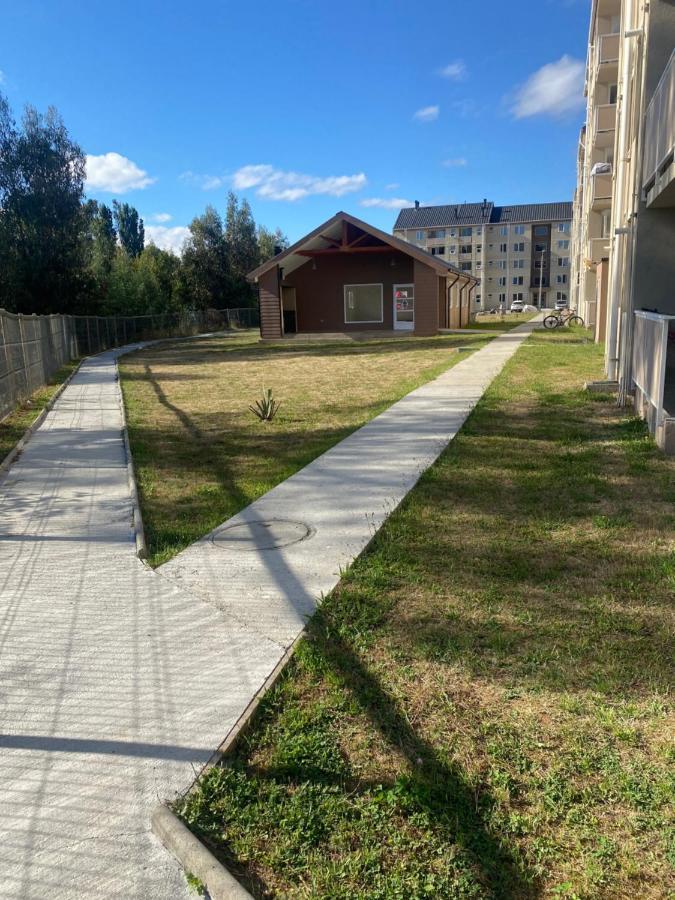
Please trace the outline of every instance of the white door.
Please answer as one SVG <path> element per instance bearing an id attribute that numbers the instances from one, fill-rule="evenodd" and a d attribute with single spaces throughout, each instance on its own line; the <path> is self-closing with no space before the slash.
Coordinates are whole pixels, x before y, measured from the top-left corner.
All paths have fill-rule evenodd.
<path id="1" fill-rule="evenodd" d="M 414 284 L 396 284 L 393 289 L 393 319 L 394 329 L 399 330 L 412 330 L 414 327 Z"/>

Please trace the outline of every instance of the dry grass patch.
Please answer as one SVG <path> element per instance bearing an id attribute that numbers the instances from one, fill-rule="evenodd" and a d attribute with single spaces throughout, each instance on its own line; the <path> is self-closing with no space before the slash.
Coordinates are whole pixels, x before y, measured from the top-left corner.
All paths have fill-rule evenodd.
<path id="1" fill-rule="evenodd" d="M 393 515 L 313 619 L 292 663 L 230 760 L 208 772 L 178 810 L 187 822 L 230 863 L 257 897 L 358 898 L 666 898 L 672 889 L 675 857 L 673 834 L 673 598 L 675 591 L 675 463 L 659 454 L 640 423 L 615 408 L 612 399 L 585 395 L 578 385 L 601 374 L 601 350 L 580 335 L 536 334 L 506 367 L 448 450 Z"/>
<path id="2" fill-rule="evenodd" d="M 124 359 L 120 365 L 132 449 L 140 487 L 142 509 L 153 565 L 163 562 L 286 478 L 414 388 L 461 360 L 464 351 L 477 349 L 485 343 L 482 337 L 457 335 L 425 339 L 375 340 L 356 343 L 260 345 L 251 335 L 203 340 L 147 349 Z M 282 407 L 272 423 L 260 423 L 247 407 L 260 396 L 262 388 L 271 388 Z"/>

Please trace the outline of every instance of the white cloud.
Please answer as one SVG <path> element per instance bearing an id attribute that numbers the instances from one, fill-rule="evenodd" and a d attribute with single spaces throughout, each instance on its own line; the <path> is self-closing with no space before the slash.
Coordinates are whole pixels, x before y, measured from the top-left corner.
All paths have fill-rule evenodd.
<path id="1" fill-rule="evenodd" d="M 338 197 L 360 190 L 368 183 L 364 173 L 349 175 L 321 177 L 277 169 L 270 165 L 261 164 L 243 166 L 232 175 L 232 184 L 236 191 L 254 189 L 259 197 L 270 200 L 295 201 L 311 195 L 326 195 Z"/>
<path id="2" fill-rule="evenodd" d="M 398 183 L 392 183 L 385 185 L 385 190 L 389 191 L 394 190 L 396 190 L 401 185 Z"/>
<path id="3" fill-rule="evenodd" d="M 446 159 L 442 161 L 442 165 L 446 167 L 463 167 L 467 166 L 468 162 L 466 158 L 462 157 L 458 157 L 456 158 L 452 158 Z"/>
<path id="4" fill-rule="evenodd" d="M 439 70 L 439 74 L 443 77 L 453 80 L 462 80 L 466 77 L 467 71 L 465 63 L 461 60 L 456 60 Z"/>
<path id="5" fill-rule="evenodd" d="M 121 194 L 134 189 L 142 189 L 155 182 L 157 179 L 149 176 L 147 172 L 138 167 L 133 161 L 115 152 L 111 152 L 100 155 L 87 155 L 86 161 L 87 177 L 87 188 Z"/>
<path id="6" fill-rule="evenodd" d="M 582 107 L 584 103 L 583 91 L 584 85 L 584 63 L 565 54 L 560 60 L 545 65 L 531 75 L 525 83 L 518 88 L 511 104 L 511 111 L 516 120 L 542 114 L 556 116 L 564 115 Z"/>
<path id="7" fill-rule="evenodd" d="M 159 223 L 165 223 L 171 221 L 172 215 L 168 213 L 156 213 L 147 217 L 146 220 L 147 221 Z"/>
<path id="8" fill-rule="evenodd" d="M 360 200 L 360 205 L 364 207 L 370 208 L 372 207 L 386 209 L 399 209 L 414 206 L 411 200 L 400 198 L 383 198 L 373 197 Z"/>
<path id="9" fill-rule="evenodd" d="M 437 105 L 432 105 L 430 106 L 424 107 L 416 111 L 413 116 L 413 119 L 422 122 L 429 122 L 434 121 L 439 117 L 440 107 Z"/>
<path id="10" fill-rule="evenodd" d="M 145 235 L 146 243 L 151 243 L 161 249 L 170 251 L 177 255 L 180 255 L 184 242 L 190 233 L 189 228 L 185 226 L 178 226 L 170 227 L 159 225 L 145 225 Z"/>

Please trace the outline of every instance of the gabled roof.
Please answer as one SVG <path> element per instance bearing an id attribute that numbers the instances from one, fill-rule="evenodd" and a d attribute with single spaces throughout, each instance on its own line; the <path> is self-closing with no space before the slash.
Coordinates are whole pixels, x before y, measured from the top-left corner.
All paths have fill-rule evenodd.
<path id="1" fill-rule="evenodd" d="M 313 250 L 326 249 L 326 244 L 318 243 L 332 230 L 338 232 L 344 221 L 395 250 L 405 254 L 435 269 L 440 275 L 457 274 L 471 281 L 477 281 L 467 272 L 463 271 L 413 244 L 379 229 L 341 210 L 328 220 L 284 251 L 259 266 L 248 274 L 247 278 L 251 281 L 257 281 L 261 275 L 277 265 L 283 264 L 283 268 L 288 272 L 306 263 L 308 259 L 303 253 Z"/>
<path id="2" fill-rule="evenodd" d="M 409 207 L 401 210 L 394 226 L 394 230 L 419 228 L 454 227 L 485 224 L 566 221 L 572 219 L 572 201 L 535 204 L 520 204 L 508 206 L 495 206 L 490 200 L 481 203 L 470 203 L 450 205 Z"/>

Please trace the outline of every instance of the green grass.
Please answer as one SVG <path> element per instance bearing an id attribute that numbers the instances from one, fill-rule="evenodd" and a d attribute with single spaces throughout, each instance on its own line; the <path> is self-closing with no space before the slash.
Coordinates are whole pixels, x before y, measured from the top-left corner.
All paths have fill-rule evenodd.
<path id="1" fill-rule="evenodd" d="M 504 369 L 456 439 L 392 516 L 316 614 L 284 675 L 263 702 L 255 721 L 223 765 L 209 769 L 176 811 L 230 865 L 256 897 L 313 898 L 583 898 L 663 898 L 672 896 L 675 850 L 673 806 L 672 616 L 675 585 L 675 466 L 656 450 L 642 423 L 617 410 L 610 398 L 585 394 L 578 386 L 602 373 L 601 350 L 580 330 L 534 335 Z"/>
<path id="2" fill-rule="evenodd" d="M 0 422 L 0 462 L 12 451 L 27 429 L 35 420 L 62 384 L 78 365 L 79 360 L 74 360 L 65 365 L 52 375 L 46 385 L 33 393 L 29 399 L 18 405 L 16 409 Z"/>
<path id="3" fill-rule="evenodd" d="M 383 339 L 356 342 L 260 344 L 250 334 L 151 347 L 121 360 L 120 368 L 130 437 L 151 564 L 160 564 L 235 514 L 420 384 L 430 380 L 491 339 L 492 335 L 458 335 L 424 338 Z M 262 387 L 273 389 L 275 398 L 282 402 L 280 411 L 271 423 L 260 423 L 248 409 L 260 396 Z"/>
<path id="4" fill-rule="evenodd" d="M 468 328 L 489 331 L 506 331 L 533 318 L 537 313 L 526 312 L 528 313 L 510 313 L 506 315 L 482 316 L 471 322 Z"/>

